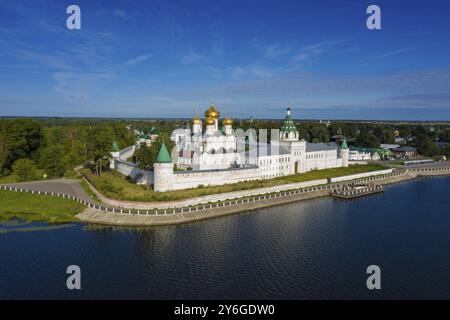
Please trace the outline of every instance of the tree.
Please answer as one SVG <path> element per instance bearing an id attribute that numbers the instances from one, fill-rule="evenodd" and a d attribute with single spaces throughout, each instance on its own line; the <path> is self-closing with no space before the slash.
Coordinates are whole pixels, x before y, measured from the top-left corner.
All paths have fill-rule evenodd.
<path id="1" fill-rule="evenodd" d="M 443 153 L 448 159 L 450 156 L 450 145 L 449 145 L 444 149 Z"/>
<path id="2" fill-rule="evenodd" d="M 329 140 L 329 135 L 327 127 L 323 124 L 317 123 L 311 125 L 310 130 L 310 136 L 311 142 L 328 142 Z"/>
<path id="3" fill-rule="evenodd" d="M 343 133 L 347 138 L 354 139 L 357 137 L 358 133 L 358 127 L 356 124 L 352 123 L 348 123 L 344 125 L 342 129 L 343 129 Z"/>
<path id="4" fill-rule="evenodd" d="M 382 142 L 387 144 L 394 143 L 395 141 L 394 136 L 394 132 L 388 128 L 383 127 L 385 126 L 377 125 L 372 133 Z"/>
<path id="5" fill-rule="evenodd" d="M 57 144 L 64 145 L 68 146 L 69 144 L 68 137 L 66 136 L 71 127 L 67 127 L 57 126 L 55 127 L 47 128 L 46 127 L 44 131 L 45 141 L 47 145 L 55 145 Z"/>
<path id="6" fill-rule="evenodd" d="M 62 177 L 68 168 L 68 165 L 66 159 L 66 154 L 64 146 L 60 145 L 51 145 L 42 150 L 39 161 L 41 168 L 45 170 L 49 177 Z"/>
<path id="7" fill-rule="evenodd" d="M 439 140 L 443 142 L 450 142 L 450 129 L 445 129 L 439 133 Z"/>
<path id="8" fill-rule="evenodd" d="M 5 120 L 0 119 L 0 175 L 3 175 L 2 174 L 5 169 L 10 152 L 9 146 L 7 121 Z"/>
<path id="9" fill-rule="evenodd" d="M 304 139 L 305 141 L 309 141 L 309 134 L 307 128 L 304 127 L 306 126 L 300 125 L 302 126 L 298 126 L 297 128 L 299 135 L 299 139 Z"/>
<path id="10" fill-rule="evenodd" d="M 155 160 L 156 155 L 152 153 L 152 149 L 149 147 L 144 143 L 135 151 L 134 155 L 139 168 L 143 169 L 148 170 L 153 168 L 154 158 Z"/>
<path id="11" fill-rule="evenodd" d="M 115 142 L 118 144 L 119 148 L 124 148 L 134 144 L 136 140 L 136 138 L 134 132 L 130 130 L 122 123 L 121 123 L 114 122 L 109 125 L 111 126 L 114 133 L 113 137 Z"/>
<path id="12" fill-rule="evenodd" d="M 34 154 L 40 147 L 43 140 L 43 134 L 42 129 L 40 123 L 34 120 L 33 119 L 22 119 L 14 119 L 8 129 L 8 141 L 10 148 L 10 153 L 8 159 L 9 163 L 13 163 L 15 160 L 23 158 L 31 158 Z"/>
<path id="13" fill-rule="evenodd" d="M 103 158 L 108 157 L 111 150 L 112 142 L 113 142 L 112 138 L 114 133 L 111 127 L 107 125 L 97 125 L 90 129 L 88 133 L 88 152 L 89 156 L 95 163 L 95 168 L 96 174 L 100 176 L 102 171 L 103 163 Z"/>
<path id="14" fill-rule="evenodd" d="M 404 125 L 399 128 L 399 135 L 402 137 L 408 137 L 412 135 L 412 127 L 409 125 Z"/>
<path id="15" fill-rule="evenodd" d="M 20 159 L 15 161 L 12 167 L 14 175 L 15 175 L 20 182 L 34 180 L 37 178 L 37 170 L 35 165 L 33 161 L 25 158 L 24 159 Z"/>
<path id="16" fill-rule="evenodd" d="M 137 150 L 136 150 L 134 155 L 137 159 L 138 166 L 143 169 L 152 169 L 161 145 L 163 141 L 166 146 L 170 153 L 171 153 L 175 145 L 166 133 L 160 133 L 157 139 L 152 143 L 150 147 L 148 147 L 144 144 Z"/>
<path id="17" fill-rule="evenodd" d="M 429 136 L 425 134 L 421 134 L 418 136 L 416 136 L 416 146 L 417 150 L 420 155 L 429 156 L 433 156 L 438 154 L 439 153 L 439 149 L 438 148 Z"/>
<path id="18" fill-rule="evenodd" d="M 374 148 L 378 148 L 380 145 L 380 140 L 372 133 L 368 131 L 370 130 L 364 129 L 363 129 L 357 137 L 354 142 L 357 146 Z"/>

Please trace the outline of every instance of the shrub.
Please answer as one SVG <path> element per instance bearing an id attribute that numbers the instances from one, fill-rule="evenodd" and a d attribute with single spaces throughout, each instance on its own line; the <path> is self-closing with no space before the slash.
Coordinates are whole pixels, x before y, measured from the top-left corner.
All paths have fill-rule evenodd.
<path id="1" fill-rule="evenodd" d="M 13 167 L 13 172 L 16 177 L 17 177 L 18 181 L 25 181 L 36 180 L 37 178 L 37 169 L 35 164 L 32 160 L 26 159 L 19 159 L 14 162 Z"/>

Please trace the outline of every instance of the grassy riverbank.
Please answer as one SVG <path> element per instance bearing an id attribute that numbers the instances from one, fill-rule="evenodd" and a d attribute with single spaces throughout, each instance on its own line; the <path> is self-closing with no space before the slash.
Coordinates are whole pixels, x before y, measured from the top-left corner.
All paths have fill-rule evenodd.
<path id="1" fill-rule="evenodd" d="M 122 200 L 137 201 L 160 201 L 179 200 L 213 194 L 267 187 L 284 184 L 336 177 L 386 169 L 383 165 L 355 165 L 345 168 L 338 168 L 313 171 L 302 174 L 280 177 L 272 179 L 243 182 L 219 186 L 203 187 L 159 193 L 152 190 L 144 186 L 137 185 L 129 181 L 122 175 L 115 171 L 105 171 L 100 177 L 93 174 L 90 170 L 86 169 L 81 170 L 101 193 L 110 198 Z"/>
<path id="2" fill-rule="evenodd" d="M 65 222 L 78 221 L 74 216 L 84 210 L 84 207 L 75 201 L 51 196 L 0 190 L 0 221 L 7 221 L 15 218 L 29 222 L 37 222 L 35 221 L 54 223 L 61 223 Z"/>
<path id="3" fill-rule="evenodd" d="M 7 176 L 0 176 L 0 184 L 14 183 L 17 182 L 17 178 L 15 176 L 11 175 Z"/>

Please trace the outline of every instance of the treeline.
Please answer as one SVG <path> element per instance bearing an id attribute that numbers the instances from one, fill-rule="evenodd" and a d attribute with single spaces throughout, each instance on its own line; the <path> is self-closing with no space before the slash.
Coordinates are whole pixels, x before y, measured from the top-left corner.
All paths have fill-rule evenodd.
<path id="1" fill-rule="evenodd" d="M 435 142 L 450 142 L 450 125 L 441 124 L 437 125 L 398 123 L 354 122 L 334 121 L 329 124 L 310 121 L 295 121 L 296 128 L 299 132 L 299 137 L 309 142 L 329 142 L 333 136 L 341 134 L 345 136 L 349 144 L 362 147 L 378 148 L 382 144 L 394 144 L 396 135 L 407 139 L 406 144 L 417 148 L 419 154 L 426 156 L 434 156 L 443 155 L 450 156 L 450 146 L 443 148 L 439 148 Z M 256 121 L 238 121 L 236 127 L 240 127 L 246 130 L 250 128 L 257 129 L 278 129 L 280 126 L 280 121 L 270 120 L 258 120 Z"/>
<path id="2" fill-rule="evenodd" d="M 135 143 L 135 134 L 127 128 L 125 123 L 109 121 L 102 121 L 95 124 L 79 122 L 67 122 L 62 125 L 53 123 L 49 126 L 46 120 L 36 120 L 24 118 L 18 119 L 0 119 L 0 175 L 5 176 L 13 174 L 20 180 L 31 180 L 46 177 L 53 178 L 62 176 L 70 169 L 78 165 L 90 162 L 94 163 L 96 169 L 99 173 L 105 164 L 104 159 L 111 151 L 113 140 L 121 148 Z"/>
<path id="3" fill-rule="evenodd" d="M 328 125 L 324 123 L 308 121 L 294 121 L 299 134 L 300 138 L 312 143 L 329 142 L 334 135 L 342 134 L 350 141 L 355 141 L 359 137 L 360 141 L 355 142 L 365 146 L 373 145 L 378 147 L 380 143 L 393 143 L 395 135 L 394 134 L 395 128 L 378 125 L 375 124 L 339 122 L 333 122 Z M 240 127 L 245 130 L 252 128 L 257 130 L 262 129 L 279 129 L 281 122 L 276 120 L 257 120 L 252 122 L 248 121 L 240 121 Z M 359 133 L 363 133 L 362 137 Z"/>
<path id="4" fill-rule="evenodd" d="M 295 121 L 296 128 L 299 132 L 300 138 L 312 143 L 329 142 L 335 136 L 340 134 L 344 135 L 349 143 L 355 146 L 374 148 L 378 148 L 381 144 L 394 144 L 397 135 L 406 139 L 409 139 L 406 144 L 417 148 L 420 155 L 429 156 L 445 155 L 450 156 L 450 146 L 443 149 L 436 147 L 436 142 L 450 142 L 450 124 L 442 124 L 430 125 L 423 123 L 392 123 L 333 121 L 329 124 L 315 121 Z M 176 128 L 185 127 L 187 124 L 192 126 L 191 121 L 185 120 L 167 120 L 137 121 L 131 121 L 131 125 L 137 130 L 143 129 L 147 132 L 151 126 L 155 126 L 161 132 L 170 133 Z M 282 121 L 278 120 L 255 120 L 254 121 L 236 119 L 233 127 L 245 130 L 252 128 L 256 130 L 263 129 L 279 129 Z M 152 163 L 152 158 L 145 154 L 143 149 L 140 154 L 149 159 L 146 163 L 145 167 Z M 270 141 L 270 133 L 268 138 Z"/>
<path id="5" fill-rule="evenodd" d="M 192 125 L 190 120 L 139 120 L 56 118 L 36 119 L 18 118 L 16 119 L 0 119 L 0 177 L 14 174 L 20 180 L 31 180 L 46 177 L 62 177 L 70 168 L 87 163 L 99 174 L 108 163 L 108 156 L 114 141 L 118 148 L 124 148 L 136 142 L 135 130 L 149 133 L 152 127 L 156 127 L 160 134 L 157 142 L 150 147 L 143 147 L 137 151 L 134 157 L 139 166 L 147 169 L 152 167 L 161 142 L 165 142 L 169 151 L 173 148 L 169 135 L 176 128 Z M 416 147 L 421 155 L 428 156 L 445 155 L 450 156 L 450 146 L 438 149 L 436 142 L 450 142 L 450 125 L 441 124 L 436 125 L 405 123 L 385 123 L 332 121 L 329 125 L 313 121 L 294 121 L 301 137 L 309 142 L 329 142 L 334 135 L 343 134 L 351 145 L 376 148 L 382 143 L 394 144 L 396 135 L 408 139 L 407 144 Z M 279 129 L 281 120 L 236 120 L 233 128 L 252 129 Z"/>

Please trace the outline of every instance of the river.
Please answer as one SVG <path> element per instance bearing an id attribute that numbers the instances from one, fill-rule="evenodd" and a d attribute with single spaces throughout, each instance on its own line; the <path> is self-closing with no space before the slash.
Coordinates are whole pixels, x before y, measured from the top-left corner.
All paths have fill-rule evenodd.
<path id="1" fill-rule="evenodd" d="M 185 225 L 136 229 L 92 227 L 76 223 L 49 227 L 44 224 L 30 224 L 11 223 L 0 225 L 0 299 L 27 298 L 47 298 L 76 299 L 80 298 L 199 299 L 266 299 L 443 298 L 450 299 L 450 177 L 436 177 L 401 183 L 387 187 L 385 193 L 352 200 L 325 198 L 294 203 Z M 66 267 L 77 264 L 81 269 L 81 290 L 67 290 L 66 285 Z M 381 290 L 368 290 L 366 286 L 366 267 L 377 264 L 381 269 Z"/>

